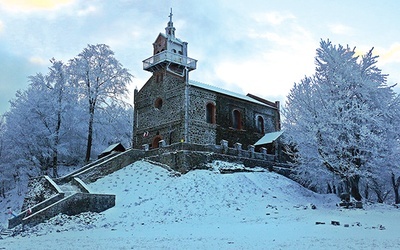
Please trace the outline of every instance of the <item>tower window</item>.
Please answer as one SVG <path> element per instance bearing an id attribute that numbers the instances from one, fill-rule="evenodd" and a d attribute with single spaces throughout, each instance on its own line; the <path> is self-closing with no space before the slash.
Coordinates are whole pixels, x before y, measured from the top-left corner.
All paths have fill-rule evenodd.
<path id="1" fill-rule="evenodd" d="M 216 109 L 214 104 L 212 103 L 208 103 L 206 106 L 206 122 L 211 124 L 215 124 L 216 123 L 215 112 Z"/>
<path id="2" fill-rule="evenodd" d="M 239 110 L 235 109 L 234 111 L 233 109 L 233 117 L 232 121 L 233 125 L 232 123 L 234 129 L 240 129 L 238 130 L 242 129 L 242 123 L 241 112 Z"/>
<path id="3" fill-rule="evenodd" d="M 161 108 L 163 104 L 163 100 L 161 98 L 157 98 L 155 102 L 154 107 L 158 109 L 162 109 Z"/>
<path id="4" fill-rule="evenodd" d="M 256 124 L 257 130 L 260 133 L 264 133 L 264 120 L 262 116 L 257 116 Z"/>

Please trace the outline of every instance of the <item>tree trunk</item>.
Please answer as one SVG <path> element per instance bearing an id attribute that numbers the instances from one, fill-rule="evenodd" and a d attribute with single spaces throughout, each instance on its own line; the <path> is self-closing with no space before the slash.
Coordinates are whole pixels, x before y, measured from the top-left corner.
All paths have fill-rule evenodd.
<path id="1" fill-rule="evenodd" d="M 58 107 L 57 116 L 57 123 L 55 133 L 53 154 L 52 165 L 53 173 L 53 177 L 57 178 L 58 176 L 58 147 L 60 139 L 59 137 L 60 133 L 61 125 L 61 109 L 62 93 L 59 93 Z"/>
<path id="2" fill-rule="evenodd" d="M 398 179 L 396 181 L 395 175 L 393 172 L 391 176 L 392 186 L 394 191 L 395 197 L 395 204 L 400 204 L 399 188 L 400 186 L 400 177 L 396 178 Z"/>
<path id="3" fill-rule="evenodd" d="M 90 115 L 88 129 L 87 147 L 86 150 L 85 162 L 88 163 L 90 159 L 91 154 L 91 150 L 93 138 L 93 131 L 94 113 L 94 104 L 90 104 Z"/>
<path id="4" fill-rule="evenodd" d="M 355 176 L 351 176 L 348 180 L 350 189 L 350 193 L 352 197 L 358 201 L 361 201 L 362 197 L 360 193 L 359 187 L 359 183 L 360 177 L 359 175 L 353 175 Z"/>

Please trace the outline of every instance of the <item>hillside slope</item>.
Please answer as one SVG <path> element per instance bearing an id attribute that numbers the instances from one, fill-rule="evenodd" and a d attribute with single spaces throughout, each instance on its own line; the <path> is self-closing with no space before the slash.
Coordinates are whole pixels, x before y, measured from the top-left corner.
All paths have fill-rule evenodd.
<path id="1" fill-rule="evenodd" d="M 265 172 L 221 174 L 217 171 L 218 167 L 236 167 L 235 165 L 221 162 L 214 163 L 215 171 L 199 170 L 193 171 L 181 176 L 145 162 L 137 162 L 89 185 L 92 191 L 117 194 L 116 207 L 99 214 L 88 213 L 72 217 L 60 215 L 17 236 L 0 240 L 0 249 L 48 249 L 52 248 L 65 249 L 322 249 L 344 249 L 377 248 L 396 249 L 400 246 L 398 216 L 398 209 L 385 205 L 367 205 L 365 209 L 351 210 L 342 210 L 336 207 L 337 197 L 330 195 L 319 195 L 305 189 L 296 183 L 275 173 Z M 341 222 L 339 227 L 331 225 L 332 220 Z M 316 225 L 316 222 L 325 222 L 321 225 Z M 311 209 L 313 204 L 317 209 Z"/>

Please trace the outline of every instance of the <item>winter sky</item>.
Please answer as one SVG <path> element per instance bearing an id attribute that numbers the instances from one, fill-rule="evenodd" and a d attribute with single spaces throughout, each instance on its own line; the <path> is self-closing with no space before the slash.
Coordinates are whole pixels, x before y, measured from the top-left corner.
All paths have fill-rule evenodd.
<path id="1" fill-rule="evenodd" d="M 335 44 L 356 46 L 357 53 L 363 54 L 373 47 L 376 54 L 380 55 L 378 66 L 389 75 L 388 84 L 400 83 L 400 46 L 399 17 L 400 1 L 394 0 L 379 1 L 373 0 L 354 1 L 346 0 L 327 1 L 315 0 L 296 1 L 292 0 L 250 0 L 244 1 L 234 0 L 94 0 L 0 0 L 0 115 L 9 109 L 8 101 L 13 98 L 17 89 L 26 89 L 28 85 L 27 77 L 38 72 L 47 73 L 51 57 L 65 62 L 77 55 L 89 44 L 106 43 L 114 51 L 116 57 L 135 77 L 132 82 L 131 93 L 135 87 L 141 88 L 151 74 L 142 70 L 142 61 L 152 55 L 152 44 L 159 32 L 164 32 L 171 6 L 173 10 L 173 19 L 177 37 L 189 43 L 188 56 L 199 60 L 196 70 L 191 72 L 190 78 L 199 81 L 241 93 L 253 93 L 272 101 L 279 100 L 283 102 L 294 82 L 299 82 L 304 76 L 313 74 L 315 51 L 318 47 L 320 39 L 329 39 Z"/>

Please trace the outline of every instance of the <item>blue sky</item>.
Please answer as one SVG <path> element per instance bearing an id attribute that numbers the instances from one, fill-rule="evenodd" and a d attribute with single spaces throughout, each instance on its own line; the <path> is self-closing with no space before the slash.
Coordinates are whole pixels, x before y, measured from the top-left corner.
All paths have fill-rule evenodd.
<path id="1" fill-rule="evenodd" d="M 151 74 L 142 70 L 142 61 L 152 55 L 152 45 L 159 32 L 164 32 L 171 6 L 173 10 L 173 19 L 177 37 L 189 43 L 188 56 L 199 60 L 196 70 L 192 72 L 189 78 L 240 93 L 252 93 L 273 101 L 278 100 L 283 102 L 294 82 L 299 82 L 304 76 L 313 74 L 315 51 L 318 47 L 320 39 L 330 39 L 333 43 L 357 47 L 356 52 L 362 54 L 374 47 L 375 54 L 380 56 L 378 66 L 389 75 L 388 84 L 400 83 L 400 39 L 398 10 L 400 9 L 400 1 L 393 0 L 379 1 L 341 1 L 250 0 L 246 1 L 218 0 L 204 0 L 200 1 L 176 0 L 155 1 L 149 0 L 0 0 L 0 114 L 4 113 L 9 107 L 8 101 L 13 98 L 17 89 L 26 89 L 28 85 L 27 77 L 38 72 L 47 73 L 49 65 L 49 59 L 53 57 L 65 62 L 77 55 L 89 44 L 106 43 L 114 51 L 116 57 L 135 77 L 132 82 L 131 91 L 136 87 L 141 88 Z"/>

